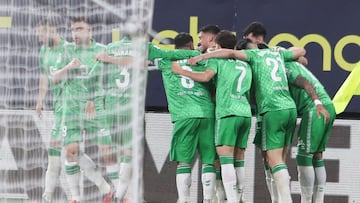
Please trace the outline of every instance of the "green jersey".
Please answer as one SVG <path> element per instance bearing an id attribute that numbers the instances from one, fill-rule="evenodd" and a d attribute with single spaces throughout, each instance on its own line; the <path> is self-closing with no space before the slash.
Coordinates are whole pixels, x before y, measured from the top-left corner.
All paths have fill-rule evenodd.
<path id="1" fill-rule="evenodd" d="M 131 95 L 131 87 L 130 89 L 133 74 L 131 74 L 132 70 L 131 66 L 124 65 L 124 66 L 109 63 L 105 65 L 104 71 L 106 95 L 109 96 L 114 96 L 123 98 L 122 102 L 124 102 L 124 98 L 126 100 L 130 99 Z M 112 43 L 107 46 L 105 51 L 109 56 L 118 57 L 131 57 L 133 54 L 133 50 L 131 40 L 127 38 L 124 38 L 119 41 Z"/>
<path id="2" fill-rule="evenodd" d="M 89 100 L 104 95 L 103 90 L 101 84 L 101 78 L 99 72 L 102 68 L 102 64 L 95 60 L 96 54 L 102 51 L 104 51 L 105 47 L 103 44 L 97 43 L 92 39 L 91 45 L 86 49 L 82 49 L 78 47 L 73 43 L 69 44 L 66 48 L 65 64 L 69 63 L 74 59 L 80 60 L 81 64 L 78 68 L 73 69 L 68 72 L 68 77 L 65 83 L 66 88 L 65 93 L 66 99 L 70 99 L 74 97 L 74 99 L 80 99 Z"/>
<path id="3" fill-rule="evenodd" d="M 125 99 L 121 102 L 126 102 L 127 98 L 130 98 L 131 92 L 130 86 L 132 79 L 132 67 L 128 66 L 122 66 L 114 64 L 107 64 L 105 70 L 106 68 L 106 83 L 107 95 L 120 97 Z M 155 46 L 152 43 L 148 43 L 148 48 L 149 54 L 148 59 L 153 60 L 157 58 L 172 60 L 182 59 L 187 58 L 192 56 L 196 56 L 200 54 L 198 51 L 176 50 L 163 50 Z M 106 53 L 111 56 L 118 57 L 132 57 L 132 41 L 128 38 L 124 38 L 119 41 L 109 44 L 106 49 Z"/>
<path id="4" fill-rule="evenodd" d="M 64 57 L 64 47 L 69 43 L 64 39 L 62 39 L 60 43 L 57 47 L 53 48 L 42 46 L 40 50 L 39 64 L 40 68 L 40 73 L 47 76 L 50 86 L 51 91 L 53 96 L 53 100 L 54 108 L 62 104 L 58 104 L 61 100 L 63 85 L 62 83 L 55 84 L 52 79 L 52 74 L 64 66 L 63 55 Z M 58 64 L 62 63 L 62 67 L 56 65 Z"/>
<path id="5" fill-rule="evenodd" d="M 187 77 L 175 74 L 171 70 L 171 61 L 163 60 L 159 60 L 159 68 L 162 73 L 163 81 L 167 98 L 168 104 L 168 108 L 171 115 L 172 122 L 177 122 L 175 121 L 191 118 L 214 118 L 214 108 L 209 91 L 209 84 L 205 83 L 199 83 L 194 81 Z M 177 61 L 182 67 L 183 69 L 191 71 L 194 70 L 199 71 L 203 71 L 206 69 L 204 65 L 192 66 L 187 65 L 187 59 Z"/>
<path id="6" fill-rule="evenodd" d="M 317 94 L 319 99 L 323 104 L 324 105 L 331 104 L 332 102 L 324 87 L 323 86 L 319 81 L 306 67 L 301 64 L 297 62 L 288 62 L 286 63 L 285 63 L 287 74 L 289 85 L 291 95 L 295 102 L 297 107 L 298 112 L 301 114 L 305 111 L 307 111 L 315 106 L 315 105 L 312 99 L 303 88 L 300 88 L 295 85 L 295 81 L 298 76 L 300 75 L 307 79 L 313 86 L 315 91 Z"/>
<path id="7" fill-rule="evenodd" d="M 176 60 L 185 59 L 190 57 L 197 56 L 201 54 L 199 51 L 195 50 L 163 50 L 156 46 L 151 43 L 149 43 L 149 54 L 148 59 L 150 60 L 159 59 Z"/>
<path id="8" fill-rule="evenodd" d="M 251 110 L 249 102 L 249 91 L 251 86 L 252 74 L 250 66 L 245 62 L 239 60 L 227 59 L 210 59 L 207 64 L 207 68 L 212 70 L 216 74 L 214 78 L 216 86 L 216 119 L 232 115 L 247 117 L 251 117 Z"/>
<path id="9" fill-rule="evenodd" d="M 244 51 L 247 56 L 247 61 L 251 67 L 253 75 L 253 77 L 255 92 L 257 108 L 259 115 L 269 111 L 275 111 L 279 110 L 296 108 L 295 104 L 290 95 L 286 74 L 284 63 L 284 61 L 289 61 L 293 60 L 293 56 L 291 51 L 284 50 L 279 52 L 269 49 L 254 49 L 250 50 L 246 50 Z"/>

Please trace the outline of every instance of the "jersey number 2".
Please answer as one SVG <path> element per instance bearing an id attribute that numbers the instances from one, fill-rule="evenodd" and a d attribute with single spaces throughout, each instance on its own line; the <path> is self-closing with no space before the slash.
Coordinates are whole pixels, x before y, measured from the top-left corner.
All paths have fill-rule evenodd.
<path id="1" fill-rule="evenodd" d="M 271 72 L 271 76 L 272 80 L 276 82 L 280 82 L 282 79 L 281 77 L 276 75 L 279 69 L 279 61 L 275 59 L 271 58 L 266 58 L 266 64 L 269 66 L 273 66 L 273 68 Z M 285 70 L 283 70 L 283 73 L 286 74 Z M 286 76 L 285 74 L 285 78 L 286 80 Z"/>

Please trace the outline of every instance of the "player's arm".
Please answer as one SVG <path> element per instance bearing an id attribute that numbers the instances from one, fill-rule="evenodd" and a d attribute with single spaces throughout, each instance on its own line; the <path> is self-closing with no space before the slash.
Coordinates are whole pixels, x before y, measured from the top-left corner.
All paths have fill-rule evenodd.
<path id="1" fill-rule="evenodd" d="M 96 53 L 95 59 L 104 63 L 109 63 L 118 65 L 122 66 L 126 66 L 132 63 L 133 61 L 133 57 L 129 56 L 117 57 L 108 55 L 106 52 L 101 52 L 97 54 Z"/>
<path id="2" fill-rule="evenodd" d="M 200 52 L 196 50 L 183 50 L 179 49 L 175 50 L 165 50 L 160 48 L 156 46 L 151 43 L 149 43 L 149 47 L 148 48 L 149 54 L 148 58 L 151 62 L 152 61 L 156 59 L 162 59 L 176 61 L 174 60 L 186 59 L 190 57 L 196 56 L 200 55 Z"/>
<path id="3" fill-rule="evenodd" d="M 298 58 L 297 61 L 299 63 L 305 66 L 309 65 L 308 64 L 308 59 L 306 57 L 302 56 Z"/>
<path id="4" fill-rule="evenodd" d="M 214 71 L 210 69 L 206 69 L 205 71 L 201 72 L 194 72 L 182 69 L 182 68 L 179 63 L 175 62 L 172 62 L 171 66 L 172 70 L 174 73 L 188 77 L 196 81 L 201 82 L 207 82 L 212 78 L 214 77 L 215 73 Z"/>
<path id="5" fill-rule="evenodd" d="M 291 47 L 287 50 L 291 52 L 292 52 L 292 60 L 297 60 L 301 57 L 305 56 L 306 52 L 306 50 L 304 48 L 300 47 Z"/>
<path id="6" fill-rule="evenodd" d="M 324 107 L 319 99 L 317 94 L 312 84 L 306 78 L 301 75 L 298 75 L 295 80 L 294 82 L 297 87 L 303 88 L 312 99 L 314 102 L 316 106 L 316 109 L 318 117 L 321 115 L 323 115 L 326 123 L 329 121 L 330 115 L 326 109 Z"/>
<path id="7" fill-rule="evenodd" d="M 199 56 L 194 57 L 189 59 L 189 64 L 194 65 L 196 65 L 199 61 L 211 58 L 233 58 L 238 59 L 243 61 L 247 61 L 247 56 L 243 51 L 239 51 L 230 49 L 219 49 L 212 52 L 206 53 Z"/>
<path id="8" fill-rule="evenodd" d="M 43 101 L 45 97 L 46 93 L 48 89 L 48 79 L 47 75 L 43 74 L 40 74 L 39 85 L 39 92 L 36 106 L 36 110 L 38 117 L 42 118 L 42 109 Z"/>
<path id="9" fill-rule="evenodd" d="M 52 79 L 55 84 L 56 84 L 66 79 L 70 70 L 78 68 L 81 64 L 80 60 L 76 59 L 73 59 L 72 61 L 59 70 L 54 72 L 52 76 Z"/>

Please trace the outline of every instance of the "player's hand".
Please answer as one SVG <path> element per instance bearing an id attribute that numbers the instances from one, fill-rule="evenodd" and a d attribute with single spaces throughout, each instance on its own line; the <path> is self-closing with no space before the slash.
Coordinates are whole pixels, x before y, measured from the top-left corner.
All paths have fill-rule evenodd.
<path id="1" fill-rule="evenodd" d="M 302 65 L 307 66 L 308 64 L 308 59 L 306 57 L 302 56 L 298 58 L 297 62 L 301 63 Z"/>
<path id="2" fill-rule="evenodd" d="M 197 65 L 198 62 L 202 60 L 201 58 L 201 54 L 200 56 L 193 57 L 189 59 L 188 60 L 188 64 L 193 65 Z"/>
<path id="3" fill-rule="evenodd" d="M 330 118 L 330 114 L 328 112 L 324 107 L 323 105 L 319 104 L 317 106 L 316 104 L 316 109 L 318 118 L 321 118 L 321 115 L 325 116 L 324 117 L 324 122 L 327 123 L 328 123 Z"/>
<path id="4" fill-rule="evenodd" d="M 80 60 L 76 59 L 73 59 L 69 64 L 70 69 L 74 69 L 80 67 L 81 63 Z"/>
<path id="5" fill-rule="evenodd" d="M 95 59 L 102 62 L 108 62 L 109 60 L 109 55 L 105 52 L 100 52 L 96 54 Z"/>
<path id="6" fill-rule="evenodd" d="M 94 101 L 87 101 L 85 109 L 86 118 L 90 120 L 94 119 L 96 114 L 96 111 Z"/>
<path id="7" fill-rule="evenodd" d="M 183 69 L 181 68 L 180 64 L 176 62 L 172 62 L 171 68 L 173 73 L 180 75 L 181 74 Z"/>
<path id="8" fill-rule="evenodd" d="M 42 117 L 42 102 L 37 102 L 36 107 L 36 112 L 39 118 L 41 119 Z"/>

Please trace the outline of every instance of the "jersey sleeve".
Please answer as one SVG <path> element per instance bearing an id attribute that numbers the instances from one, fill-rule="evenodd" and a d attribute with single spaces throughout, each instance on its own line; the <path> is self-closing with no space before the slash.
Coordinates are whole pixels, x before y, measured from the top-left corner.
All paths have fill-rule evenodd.
<path id="1" fill-rule="evenodd" d="M 40 74 L 47 75 L 49 74 L 47 73 L 49 73 L 44 64 L 44 50 L 45 49 L 41 48 L 39 56 L 39 64 Z"/>
<path id="2" fill-rule="evenodd" d="M 207 61 L 206 68 L 212 70 L 216 75 L 218 71 L 218 65 L 217 60 L 214 59 L 210 59 Z"/>
<path id="3" fill-rule="evenodd" d="M 62 59 L 56 62 L 56 66 L 55 64 L 57 70 L 61 69 L 69 63 L 71 62 L 72 58 L 71 58 L 74 54 L 72 53 L 72 49 L 70 45 L 68 45 L 64 47 L 64 49 Z"/>
<path id="4" fill-rule="evenodd" d="M 149 54 L 148 59 L 152 61 L 153 60 L 157 58 L 161 58 L 169 60 L 176 60 L 183 59 L 191 57 L 200 55 L 200 52 L 195 50 L 163 50 L 156 46 L 151 43 L 149 43 Z"/>
<path id="5" fill-rule="evenodd" d="M 171 61 L 165 60 L 159 60 L 158 65 L 158 69 L 163 72 L 166 71 L 171 71 Z"/>
<path id="6" fill-rule="evenodd" d="M 293 52 L 288 50 L 281 50 L 280 53 L 284 60 L 284 61 L 288 62 L 289 61 L 294 61 L 294 59 Z"/>
<path id="7" fill-rule="evenodd" d="M 291 84 L 295 84 L 295 81 L 296 79 L 300 74 L 299 70 L 296 68 L 294 64 L 291 64 L 296 62 L 290 62 L 285 64 L 286 69 L 286 73 L 288 80 L 289 83 Z"/>
<path id="8" fill-rule="evenodd" d="M 256 53 L 254 51 L 250 50 L 241 50 L 245 53 L 247 60 L 246 58 L 246 62 L 251 63 L 253 62 L 256 56 L 255 55 Z"/>

